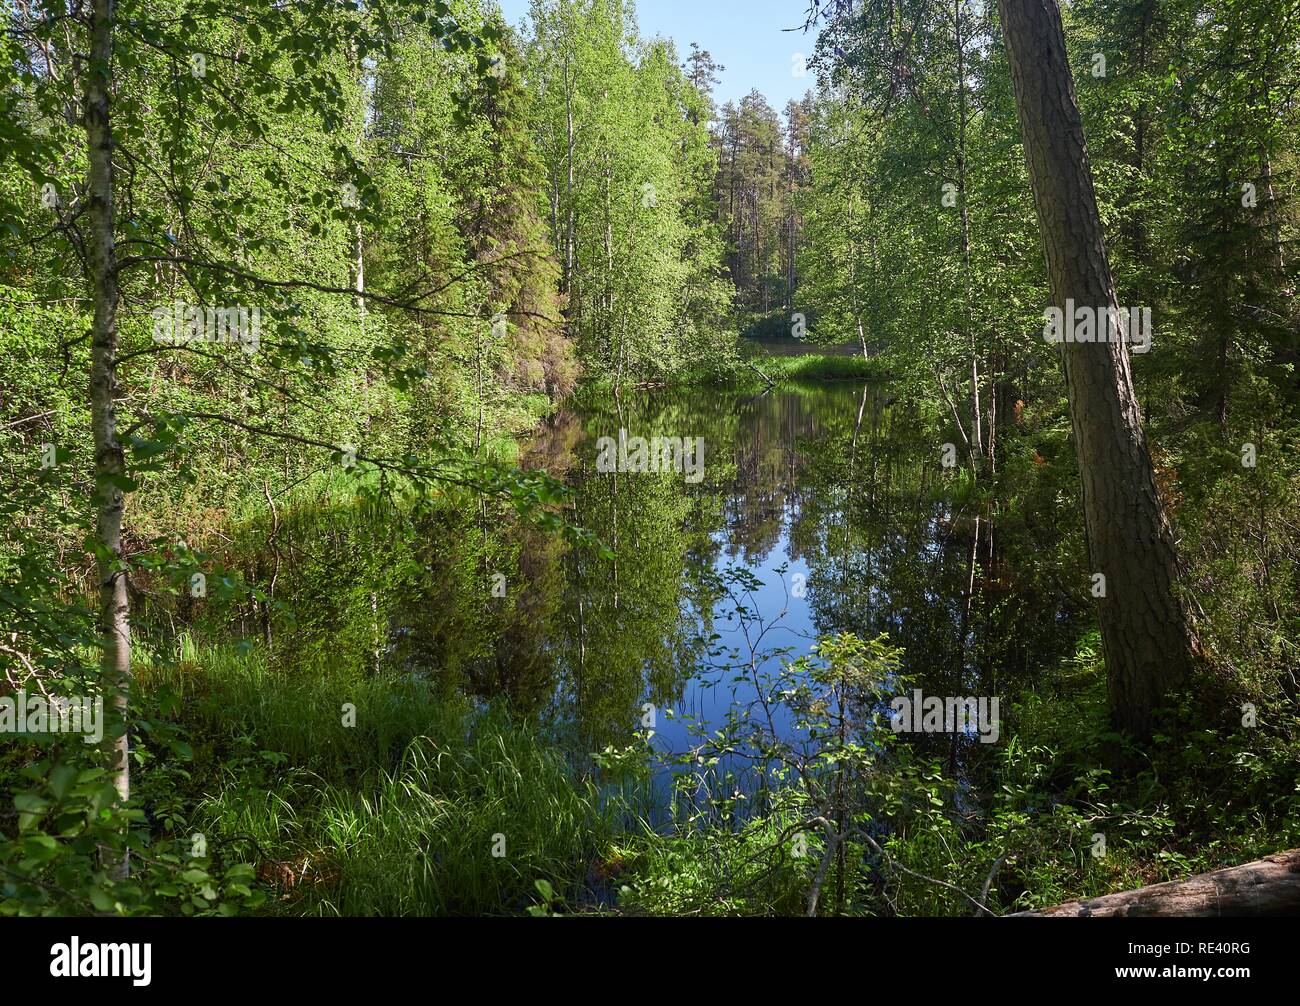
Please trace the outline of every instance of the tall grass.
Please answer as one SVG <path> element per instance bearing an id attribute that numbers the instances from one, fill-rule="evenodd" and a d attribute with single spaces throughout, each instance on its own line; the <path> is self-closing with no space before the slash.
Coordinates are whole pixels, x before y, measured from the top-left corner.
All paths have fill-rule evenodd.
<path id="1" fill-rule="evenodd" d="M 328 915 L 518 913 L 537 898 L 534 881 L 546 879 L 572 901 L 583 900 L 587 877 L 595 870 L 611 822 L 599 809 L 591 785 L 577 786 L 556 751 L 540 747 L 531 732 L 490 722 L 480 723 L 464 747 L 450 748 L 426 738 L 413 741 L 396 771 L 380 774 L 377 788 L 361 795 L 335 786 L 323 789 L 313 815 L 311 831 L 326 838 L 340 875 L 338 884 L 315 888 L 303 902 L 306 909 Z"/>
<path id="2" fill-rule="evenodd" d="M 875 359 L 865 359 L 859 355 L 832 355 L 809 353 L 802 355 L 760 355 L 752 357 L 750 361 L 761 373 L 775 382 L 805 380 L 866 380 L 879 379 L 886 376 L 884 367 Z M 748 374 L 757 380 L 757 376 L 751 369 Z"/>
<path id="3" fill-rule="evenodd" d="M 137 676 L 143 693 L 160 694 L 164 687 L 180 695 L 181 719 L 194 752 L 188 785 L 190 827 L 234 857 L 256 862 L 261 878 L 275 890 L 270 910 L 287 914 L 361 915 L 516 914 L 538 900 L 535 881 L 546 880 L 570 906 L 598 901 L 600 865 L 617 829 L 617 816 L 590 780 L 578 777 L 539 726 L 514 722 L 501 708 L 478 708 L 413 676 L 346 677 L 290 676 L 277 671 L 260 651 L 183 646 L 177 661 L 144 666 Z M 355 706 L 355 726 L 344 726 L 344 702 Z"/>

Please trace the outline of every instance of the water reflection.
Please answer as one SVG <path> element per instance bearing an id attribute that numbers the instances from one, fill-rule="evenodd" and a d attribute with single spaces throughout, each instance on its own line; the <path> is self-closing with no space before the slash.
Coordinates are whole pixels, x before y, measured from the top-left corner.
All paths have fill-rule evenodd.
<path id="1" fill-rule="evenodd" d="M 883 631 L 906 650 L 905 673 L 937 694 L 992 694 L 1054 659 L 1064 637 L 1059 620 L 1070 616 L 1048 586 L 1034 583 L 1034 566 L 1015 555 L 1016 535 L 994 537 L 986 519 L 977 536 L 974 503 L 957 504 L 938 463 L 931 433 L 881 386 L 825 382 L 748 395 L 710 389 L 674 390 L 558 415 L 534 440 L 532 458 L 556 459 L 569 452 L 563 469 L 576 494 L 573 518 L 597 531 L 616 553 L 611 561 L 571 551 L 563 557 L 563 617 L 552 627 L 558 701 L 588 747 L 625 742 L 641 722 L 643 702 L 690 713 L 706 724 L 720 724 L 734 701 L 748 701 L 716 673 L 747 658 L 759 631 L 758 656 L 785 657 L 806 653 L 817 636 L 847 630 L 869 638 Z M 706 475 L 696 486 L 676 474 L 597 473 L 593 461 L 595 440 L 623 429 L 640 436 L 704 437 Z M 658 740 L 679 749 L 689 742 L 682 720 L 657 717 Z M 721 579 L 739 568 L 762 584 L 729 597 Z M 1011 570 L 1018 587 L 1011 597 L 995 594 Z"/>
<path id="2" fill-rule="evenodd" d="M 311 597 L 315 620 L 332 623 L 328 633 L 285 632 L 277 644 L 297 660 L 302 639 L 329 638 L 333 658 L 386 663 L 445 687 L 507 701 L 519 714 L 544 721 L 576 756 L 631 741 L 642 726 L 645 704 L 655 704 L 657 745 L 682 750 L 689 742 L 685 716 L 715 725 L 753 693 L 719 669 L 749 660 L 806 654 L 818 636 L 846 630 L 868 638 L 885 631 L 905 652 L 903 672 L 930 695 L 1004 695 L 1029 687 L 1075 634 L 1068 599 L 1035 556 L 1035 530 L 1007 518 L 992 523 L 990 499 L 963 490 L 961 479 L 940 468 L 934 433 L 884 386 L 824 381 L 755 394 L 717 388 L 663 390 L 559 411 L 527 443 L 521 462 L 565 480 L 574 491 L 568 519 L 597 533 L 611 554 L 573 545 L 487 507 L 432 507 L 399 520 L 377 518 L 357 534 L 364 547 L 343 557 L 320 545 L 320 533 L 302 530 L 296 581 L 304 592 L 323 578 L 300 558 L 315 554 L 334 584 L 349 584 L 336 598 Z M 694 485 L 679 471 L 598 471 L 597 439 L 628 436 L 704 438 L 704 478 Z M 960 738 L 918 737 L 956 762 Z M 504 596 L 494 596 L 490 586 L 504 575 Z"/>

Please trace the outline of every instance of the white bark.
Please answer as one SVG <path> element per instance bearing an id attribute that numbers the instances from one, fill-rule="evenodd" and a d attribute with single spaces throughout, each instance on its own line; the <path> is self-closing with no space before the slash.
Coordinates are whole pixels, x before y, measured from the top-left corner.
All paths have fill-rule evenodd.
<path id="1" fill-rule="evenodd" d="M 87 250 L 93 306 L 90 391 L 96 489 L 96 534 L 104 550 L 96 562 L 99 586 L 99 627 L 102 639 L 102 685 L 106 700 L 119 721 L 125 718 L 130 680 L 130 632 L 127 575 L 121 568 L 124 493 L 108 481 L 125 473 L 124 454 L 116 429 L 118 326 L 118 291 L 114 225 L 113 131 L 110 115 L 115 0 L 94 0 L 91 12 L 90 65 L 85 79 L 84 120 L 88 158 L 87 189 Z M 128 734 L 106 736 L 108 766 L 121 802 L 130 796 Z M 125 877 L 129 865 L 126 856 L 109 865 L 116 876 Z"/>

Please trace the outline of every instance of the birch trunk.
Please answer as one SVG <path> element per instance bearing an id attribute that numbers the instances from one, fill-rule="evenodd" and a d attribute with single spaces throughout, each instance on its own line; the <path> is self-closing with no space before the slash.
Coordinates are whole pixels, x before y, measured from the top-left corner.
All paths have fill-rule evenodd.
<path id="1" fill-rule="evenodd" d="M 99 627 L 102 639 L 102 687 L 107 705 L 116 713 L 107 722 L 117 721 L 122 736 L 107 731 L 105 741 L 108 766 L 121 803 L 130 797 L 128 734 L 124 730 L 130 683 L 130 632 L 127 575 L 122 562 L 122 526 L 125 501 L 121 487 L 115 483 L 124 473 L 124 453 L 116 431 L 118 327 L 118 291 L 114 225 L 114 139 L 110 112 L 115 0 L 94 0 L 92 7 L 90 57 L 84 96 L 84 121 L 88 158 L 87 189 L 87 254 L 93 302 L 90 391 L 96 492 L 96 524 L 100 550 L 97 560 Z M 125 878 L 130 864 L 126 856 L 107 865 L 116 877 Z"/>

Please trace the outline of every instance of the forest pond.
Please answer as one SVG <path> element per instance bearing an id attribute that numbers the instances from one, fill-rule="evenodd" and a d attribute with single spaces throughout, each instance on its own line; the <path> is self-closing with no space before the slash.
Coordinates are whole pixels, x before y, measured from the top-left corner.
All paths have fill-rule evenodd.
<path id="1" fill-rule="evenodd" d="M 1066 533 L 1058 529 L 1021 527 L 1013 512 L 976 524 L 975 513 L 997 511 L 968 496 L 960 477 L 943 468 L 933 435 L 883 384 L 825 380 L 767 389 L 712 387 L 640 391 L 561 408 L 523 443 L 520 465 L 545 470 L 572 488 L 566 519 L 593 532 L 601 545 L 585 546 L 488 508 L 439 508 L 396 521 L 387 510 L 339 539 L 340 512 L 301 536 L 293 576 L 281 578 L 290 594 L 327 581 L 338 587 L 288 601 L 302 619 L 331 623 L 277 641 L 298 660 L 347 660 L 395 669 L 538 719 L 570 756 L 584 763 L 591 753 L 632 743 L 650 727 L 659 752 L 684 752 L 699 729 L 713 730 L 755 698 L 755 674 L 808 653 L 819 637 L 847 631 L 869 640 L 884 632 L 903 652 L 901 672 L 928 696 L 999 696 L 1004 718 L 1023 685 L 1045 664 L 1067 659 L 1079 616 L 1034 544 Z M 598 441 L 623 438 L 702 438 L 703 470 L 602 471 Z M 921 739 L 958 767 L 972 736 L 951 734 Z M 311 653 L 311 639 L 329 639 L 322 652 Z"/>

